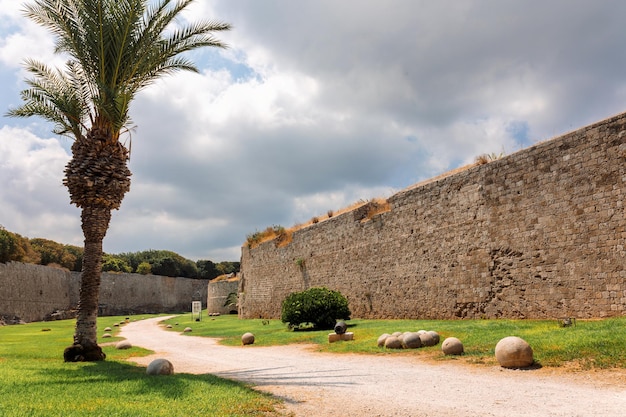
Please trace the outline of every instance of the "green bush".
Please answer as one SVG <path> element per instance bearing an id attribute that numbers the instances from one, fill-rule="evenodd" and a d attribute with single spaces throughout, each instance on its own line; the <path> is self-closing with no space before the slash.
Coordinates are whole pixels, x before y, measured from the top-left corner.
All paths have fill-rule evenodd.
<path id="1" fill-rule="evenodd" d="M 297 328 L 303 325 L 310 324 L 316 329 L 333 329 L 337 320 L 349 320 L 351 313 L 348 306 L 348 301 L 340 292 L 331 290 L 324 287 L 316 287 L 300 292 L 295 292 L 291 294 L 283 301 L 282 305 L 281 320 L 293 328 Z"/>

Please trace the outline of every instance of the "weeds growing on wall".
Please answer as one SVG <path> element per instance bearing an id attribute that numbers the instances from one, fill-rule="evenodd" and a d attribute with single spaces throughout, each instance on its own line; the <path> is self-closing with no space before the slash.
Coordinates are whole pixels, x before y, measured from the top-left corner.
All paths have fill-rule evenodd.
<path id="1" fill-rule="evenodd" d="M 257 231 L 251 234 L 247 235 L 245 246 L 252 248 L 256 247 L 262 243 L 267 242 L 272 240 L 276 240 L 276 246 L 279 247 L 285 246 L 291 242 L 293 232 L 324 221 L 341 214 L 352 211 L 367 204 L 370 205 L 366 216 L 362 221 L 370 220 L 376 215 L 391 210 L 391 205 L 385 198 L 376 198 L 368 201 L 364 200 L 360 200 L 352 205 L 336 211 L 328 210 L 325 216 L 314 216 L 308 222 L 295 225 L 287 229 L 280 225 L 276 225 L 268 227 L 262 231 Z"/>

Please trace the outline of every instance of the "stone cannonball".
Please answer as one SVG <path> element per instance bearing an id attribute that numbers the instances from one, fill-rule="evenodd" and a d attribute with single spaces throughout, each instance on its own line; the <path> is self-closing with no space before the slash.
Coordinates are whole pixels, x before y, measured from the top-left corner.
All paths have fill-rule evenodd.
<path id="1" fill-rule="evenodd" d="M 254 334 L 247 332 L 242 335 L 242 344 L 245 345 L 250 345 L 254 343 L 255 339 L 255 338 Z"/>
<path id="2" fill-rule="evenodd" d="M 395 336 L 390 336 L 388 337 L 387 337 L 384 344 L 385 348 L 394 349 L 402 349 L 402 344 L 401 339 Z"/>
<path id="3" fill-rule="evenodd" d="M 422 347 L 423 343 L 421 337 L 421 336 L 416 333 L 408 333 L 403 335 L 402 342 L 402 346 L 406 349 L 413 349 Z"/>
<path id="4" fill-rule="evenodd" d="M 148 366 L 146 372 L 149 375 L 170 375 L 174 373 L 174 369 L 172 363 L 165 359 L 160 358 L 152 361 Z"/>
<path id="5" fill-rule="evenodd" d="M 442 344 L 442 350 L 445 355 L 460 355 L 464 352 L 464 348 L 462 342 L 458 338 L 454 337 L 449 337 L 444 340 Z"/>
<path id="6" fill-rule="evenodd" d="M 391 335 L 387 333 L 383 333 L 377 340 L 377 346 L 380 347 L 384 347 L 385 341 L 385 340 Z"/>
<path id="7" fill-rule="evenodd" d="M 432 335 L 428 332 L 426 332 L 419 334 L 423 347 L 424 346 L 434 346 L 437 344 L 434 339 Z"/>
<path id="8" fill-rule="evenodd" d="M 510 336 L 502 339 L 498 342 L 495 348 L 495 355 L 498 362 L 502 367 L 509 368 L 527 367 L 533 364 L 534 362 L 532 349 L 528 343 L 521 338 L 514 336 Z"/>
<path id="9" fill-rule="evenodd" d="M 428 331 L 428 333 L 432 336 L 434 345 L 437 345 L 440 341 L 440 335 L 435 331 Z"/>
<path id="10" fill-rule="evenodd" d="M 132 348 L 132 344 L 128 341 L 127 340 L 123 340 L 119 342 L 115 345 L 115 347 L 116 349 L 121 350 L 128 349 Z"/>

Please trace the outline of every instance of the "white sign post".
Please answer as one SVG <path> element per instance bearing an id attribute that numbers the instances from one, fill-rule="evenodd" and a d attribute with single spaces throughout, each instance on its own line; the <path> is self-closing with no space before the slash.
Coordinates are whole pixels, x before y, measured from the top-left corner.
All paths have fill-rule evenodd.
<path id="1" fill-rule="evenodd" d="M 192 321 L 200 321 L 202 317 L 202 305 L 201 301 L 193 301 L 192 304 Z M 197 314 L 197 319 L 195 318 L 196 316 Z"/>

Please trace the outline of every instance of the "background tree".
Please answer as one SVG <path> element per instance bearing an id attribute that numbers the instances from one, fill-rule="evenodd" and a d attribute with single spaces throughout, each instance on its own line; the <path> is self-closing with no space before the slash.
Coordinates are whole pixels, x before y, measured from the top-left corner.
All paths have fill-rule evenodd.
<path id="1" fill-rule="evenodd" d="M 199 260 L 195 263 L 198 269 L 198 274 L 199 278 L 206 279 L 212 279 L 220 275 L 218 271 L 217 272 L 216 264 L 209 260 Z"/>
<path id="2" fill-rule="evenodd" d="M 38 252 L 40 256 L 40 265 L 58 265 L 69 270 L 74 270 L 78 262 L 76 250 L 70 250 L 68 245 L 64 245 L 51 240 L 40 238 L 30 239 L 30 244 L 34 251 Z"/>
<path id="3" fill-rule="evenodd" d="M 41 116 L 54 124 L 56 133 L 73 137 L 72 157 L 65 169 L 64 185 L 68 188 L 71 202 L 81 209 L 81 221 L 84 238 L 84 248 L 79 305 L 73 345 L 64 352 L 65 361 L 88 360 L 101 360 L 106 357 L 97 343 L 96 324 L 102 261 L 102 242 L 108 229 L 112 210 L 119 208 L 125 195 L 129 190 L 131 173 L 127 166 L 129 151 L 119 138 L 129 127 L 129 106 L 139 91 L 161 77 L 179 70 L 197 71 L 196 67 L 181 54 L 205 46 L 225 47 L 211 33 L 231 29 L 229 24 L 209 21 L 184 25 L 181 19 L 171 24 L 193 0 L 52 0 L 37 0 L 25 6 L 25 15 L 49 30 L 55 37 L 56 52 L 66 54 L 68 58 L 65 69 L 54 69 L 34 60 L 26 60 L 26 68 L 33 76 L 26 81 L 29 87 L 21 93 L 24 104 L 10 111 L 8 115 L 19 117 Z"/>
<path id="4" fill-rule="evenodd" d="M 103 257 L 102 271 L 128 273 L 132 272 L 132 269 L 124 259 L 116 256 L 108 254 L 104 254 Z"/>
<path id="5" fill-rule="evenodd" d="M 10 232 L 0 226 L 0 262 L 4 263 L 12 261 L 38 264 L 40 261 L 40 257 L 38 253 L 33 250 L 28 239 L 21 236 L 21 235 Z"/>
<path id="6" fill-rule="evenodd" d="M 150 264 L 146 262 L 141 262 L 137 267 L 135 272 L 139 274 L 146 275 L 150 274 L 152 273 Z"/>

